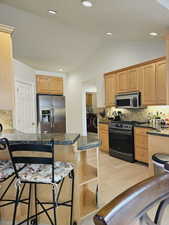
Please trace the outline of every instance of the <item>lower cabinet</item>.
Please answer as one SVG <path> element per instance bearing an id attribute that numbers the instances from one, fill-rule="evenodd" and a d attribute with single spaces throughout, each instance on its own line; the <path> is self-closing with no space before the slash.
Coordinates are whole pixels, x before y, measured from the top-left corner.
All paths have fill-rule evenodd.
<path id="1" fill-rule="evenodd" d="M 134 128 L 134 137 L 135 153 L 135 158 L 136 160 L 144 163 L 148 163 L 148 136 L 147 132 L 151 130 L 150 128 L 136 128 L 138 127 Z"/>
<path id="2" fill-rule="evenodd" d="M 100 122 L 99 127 L 99 135 L 101 142 L 100 150 L 105 152 L 109 152 L 109 133 L 108 124 L 101 124 Z"/>

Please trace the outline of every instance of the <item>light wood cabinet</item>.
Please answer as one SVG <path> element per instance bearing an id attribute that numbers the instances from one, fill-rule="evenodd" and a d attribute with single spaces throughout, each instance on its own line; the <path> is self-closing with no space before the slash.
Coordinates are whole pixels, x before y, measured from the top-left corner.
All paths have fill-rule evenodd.
<path id="1" fill-rule="evenodd" d="M 115 101 L 116 89 L 116 75 L 114 74 L 110 74 L 110 75 L 105 77 L 105 105 L 107 106 L 111 106 L 115 105 Z"/>
<path id="2" fill-rule="evenodd" d="M 99 127 L 99 135 L 101 142 L 100 150 L 105 152 L 109 152 L 109 135 L 108 124 L 101 124 L 100 122 Z"/>
<path id="3" fill-rule="evenodd" d="M 92 106 L 92 93 L 86 93 L 86 105 L 88 106 Z"/>
<path id="4" fill-rule="evenodd" d="M 167 81 L 166 57 L 162 57 L 161 58 L 150 61 L 140 64 L 122 69 L 114 71 L 105 75 L 105 87 L 106 99 L 105 97 L 106 106 L 110 106 L 113 105 L 111 101 L 115 102 L 115 94 L 117 93 L 127 93 L 134 92 L 138 91 L 141 92 L 141 105 L 143 106 L 154 105 L 163 105 L 167 104 L 167 89 L 169 88 L 169 84 Z M 113 87 L 110 87 L 110 77 L 113 77 L 114 80 L 116 80 L 116 89 L 115 93 L 111 91 Z"/>
<path id="5" fill-rule="evenodd" d="M 13 29 L 7 26 L 7 27 L 3 25 L 0 25 L 0 109 L 7 110 L 13 110 L 14 108 L 14 78 L 12 68 L 12 43 L 11 34 L 13 31 Z"/>
<path id="6" fill-rule="evenodd" d="M 155 67 L 155 63 L 149 65 L 147 65 L 143 67 L 143 90 L 142 94 L 143 104 L 146 105 L 152 105 L 156 104 L 156 76 Z"/>
<path id="7" fill-rule="evenodd" d="M 128 91 L 131 92 L 138 91 L 138 68 L 130 70 L 128 72 Z"/>
<path id="8" fill-rule="evenodd" d="M 167 78 L 166 61 L 163 60 L 163 61 L 156 63 L 156 103 L 160 105 L 165 105 L 167 101 L 167 90 L 166 86 Z"/>
<path id="9" fill-rule="evenodd" d="M 118 93 L 127 92 L 128 90 L 128 82 L 129 84 L 128 80 L 129 76 L 128 71 L 125 71 L 117 73 L 117 91 Z"/>
<path id="10" fill-rule="evenodd" d="M 63 95 L 63 78 L 58 77 L 46 76 L 42 75 L 38 75 L 36 76 L 37 88 L 37 93 L 44 94 L 50 94 Z"/>
<path id="11" fill-rule="evenodd" d="M 144 163 L 148 163 L 148 136 L 147 132 L 151 130 L 150 128 L 136 128 L 138 127 L 134 128 L 134 138 L 135 154 L 135 158 L 136 160 Z"/>

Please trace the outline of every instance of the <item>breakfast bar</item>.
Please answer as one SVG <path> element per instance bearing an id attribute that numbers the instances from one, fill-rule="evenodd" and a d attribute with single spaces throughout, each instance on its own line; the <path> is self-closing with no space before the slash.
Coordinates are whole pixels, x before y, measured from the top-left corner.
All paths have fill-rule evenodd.
<path id="1" fill-rule="evenodd" d="M 0 134 L 0 138 L 7 138 L 11 144 L 48 144 L 53 138 L 54 142 L 54 155 L 56 161 L 71 162 L 74 168 L 74 176 L 75 180 L 74 189 L 74 196 L 73 219 L 73 224 L 78 224 L 87 216 L 93 213 L 98 209 L 99 205 L 99 153 L 98 148 L 101 142 L 96 138 L 86 137 L 82 137 L 78 134 L 71 134 L 67 133 L 59 134 L 61 133 L 43 134 L 38 133 L 32 134 L 27 134 L 13 130 L 5 130 Z M 66 225 L 70 223 L 68 221 L 70 210 L 64 207 L 61 207 L 56 210 L 58 218 L 58 224 Z M 41 184 L 38 184 L 38 195 L 43 201 L 47 201 L 51 198 L 50 193 L 50 184 L 49 186 Z M 2 208 L 0 215 L 2 221 L 6 222 L 10 221 L 12 216 L 13 210 L 13 206 L 7 206 Z M 64 185 L 63 190 L 63 194 L 60 196 L 63 200 L 71 194 L 71 187 L 69 188 L 70 184 L 68 178 Z M 21 205 L 17 216 L 17 220 L 21 220 L 25 218 L 26 212 L 26 206 Z M 48 219 L 44 213 L 38 217 L 39 224 L 49 224 Z M 5 160 L 9 159 L 9 154 L 7 150 L 0 150 L 0 159 Z M 11 189 L 8 194 L 8 198 L 15 198 L 15 192 Z M 10 181 L 9 181 L 1 186 L 1 191 L 5 188 Z M 33 215 L 34 206 L 32 205 L 31 209 Z"/>

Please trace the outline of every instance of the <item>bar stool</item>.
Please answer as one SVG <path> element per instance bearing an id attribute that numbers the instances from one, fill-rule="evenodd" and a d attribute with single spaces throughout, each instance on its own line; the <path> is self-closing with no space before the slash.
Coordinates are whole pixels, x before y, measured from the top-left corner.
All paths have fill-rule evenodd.
<path id="1" fill-rule="evenodd" d="M 5 197 L 11 187 L 13 188 L 13 185 L 11 185 L 15 182 L 16 178 L 15 172 L 13 168 L 13 165 L 11 160 L 0 160 L 0 183 L 1 185 L 4 181 L 5 182 L 11 178 L 13 178 L 12 179 L 7 186 L 3 192 L 0 196 L 0 208 L 10 205 L 15 203 L 15 199 L 6 199 Z M 6 142 L 4 142 L 4 139 L 0 139 L 0 151 L 2 151 L 6 149 Z M 16 170 L 17 168 L 17 171 L 21 170 L 24 166 L 24 164 L 18 164 Z"/>
<path id="2" fill-rule="evenodd" d="M 20 225 L 26 222 L 28 225 L 30 220 L 34 220 L 36 225 L 38 223 L 38 216 L 45 213 L 49 220 L 52 225 L 57 225 L 56 208 L 61 206 L 70 207 L 70 225 L 72 225 L 73 205 L 74 179 L 74 173 L 73 166 L 69 163 L 54 161 L 54 141 L 52 140 L 47 144 L 10 144 L 6 138 L 6 141 L 13 166 L 17 179 L 17 184 L 16 198 L 13 217 L 12 225 L 15 225 L 17 210 L 19 203 L 26 203 L 28 207 L 27 210 L 27 218 L 16 225 Z M 52 188 L 52 201 L 48 202 L 40 201 L 37 196 L 37 184 L 51 184 Z M 59 200 L 60 195 L 63 185 L 64 181 L 66 177 L 70 178 L 72 183 L 71 186 L 71 199 L 63 202 Z M 21 199 L 22 195 L 22 190 L 19 186 L 23 184 L 29 184 L 29 190 L 28 199 Z M 35 214 L 30 216 L 31 199 L 32 189 L 32 185 L 34 185 L 35 212 Z M 16 166 L 21 163 L 27 164 L 19 173 Z M 53 221 L 49 214 L 49 210 L 53 210 Z M 42 209 L 40 212 L 38 209 L 38 204 Z M 34 156 L 30 156 L 30 152 L 32 152 Z M 49 206 L 48 208 L 45 208 L 45 204 Z M 20 153 L 24 151 L 24 156 Z M 48 153 L 48 157 L 44 156 Z"/>

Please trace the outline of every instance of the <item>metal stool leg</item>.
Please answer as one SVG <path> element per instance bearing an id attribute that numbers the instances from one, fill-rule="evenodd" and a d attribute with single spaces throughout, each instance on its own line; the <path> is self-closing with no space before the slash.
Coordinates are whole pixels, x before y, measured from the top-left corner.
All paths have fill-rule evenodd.
<path id="1" fill-rule="evenodd" d="M 15 225 L 16 217 L 17 213 L 17 209 L 19 201 L 19 188 L 17 185 L 16 198 L 14 208 L 14 212 L 13 216 L 12 225 Z"/>
<path id="2" fill-rule="evenodd" d="M 29 192 L 28 201 L 28 205 L 27 218 L 27 225 L 29 225 L 30 209 L 31 199 L 32 188 L 32 184 L 30 182 L 29 187 Z"/>
<path id="3" fill-rule="evenodd" d="M 56 203 L 57 200 L 56 199 L 54 187 L 52 188 L 53 200 L 53 209 L 54 221 L 54 225 L 57 225 L 56 213 L 56 209 L 57 201 Z"/>
<path id="4" fill-rule="evenodd" d="M 38 225 L 38 215 L 37 217 L 38 212 L 38 208 L 36 207 L 38 207 L 37 196 L 37 184 L 35 183 L 34 187 L 34 191 L 35 197 L 34 195 L 35 203 L 35 213 L 36 225 Z"/>
<path id="5" fill-rule="evenodd" d="M 72 183 L 72 187 L 71 200 L 71 210 L 70 221 L 70 225 L 72 225 L 73 219 L 73 208 L 74 194 L 74 170 L 72 170 L 71 173 Z"/>

